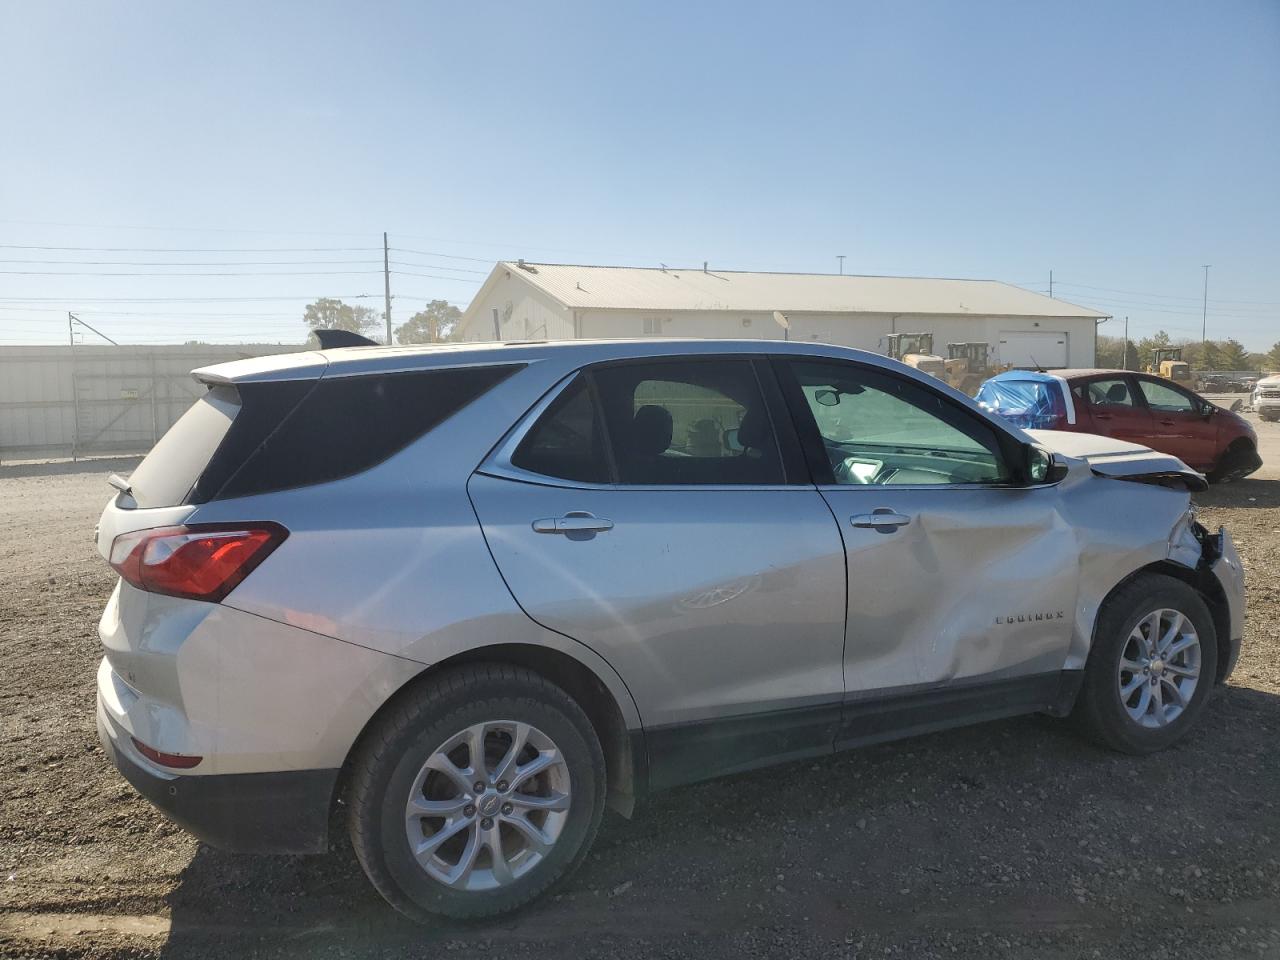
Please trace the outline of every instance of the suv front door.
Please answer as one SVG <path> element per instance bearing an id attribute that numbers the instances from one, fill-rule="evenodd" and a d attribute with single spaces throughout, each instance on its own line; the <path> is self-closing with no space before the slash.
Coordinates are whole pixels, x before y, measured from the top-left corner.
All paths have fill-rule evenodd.
<path id="1" fill-rule="evenodd" d="M 811 483 L 768 365 L 741 356 L 611 363 L 584 370 L 533 410 L 471 479 L 468 488 L 495 560 L 516 599 L 534 621 L 590 647 L 612 665 L 629 687 L 644 719 L 653 786 L 690 781 L 790 756 L 830 752 L 841 711 L 845 602 L 844 550 L 830 511 Z"/>
<path id="2" fill-rule="evenodd" d="M 819 488 L 839 522 L 845 546 L 849 597 L 845 654 L 846 710 L 838 746 L 875 739 L 892 731 L 936 728 L 979 716 L 994 716 L 1052 704 L 1058 696 L 1070 637 L 1077 586 L 1078 559 L 1075 538 L 1059 514 L 1057 486 L 1018 486 L 1011 459 L 1021 447 L 979 416 L 931 388 L 893 372 L 841 360 L 808 358 L 774 361 Z"/>
<path id="3" fill-rule="evenodd" d="M 1137 396 L 1133 379 L 1127 375 L 1116 375 L 1088 380 L 1079 386 L 1078 396 L 1092 428 L 1092 432 L 1145 446 L 1150 445 L 1153 429 L 1152 417 L 1144 402 Z"/>
<path id="4" fill-rule="evenodd" d="M 1192 467 L 1203 470 L 1212 467 L 1217 457 L 1217 424 L 1212 415 L 1204 412 L 1207 402 L 1187 391 L 1154 377 L 1138 377 L 1137 381 L 1153 420 L 1152 437 L 1145 444 L 1178 457 Z"/>

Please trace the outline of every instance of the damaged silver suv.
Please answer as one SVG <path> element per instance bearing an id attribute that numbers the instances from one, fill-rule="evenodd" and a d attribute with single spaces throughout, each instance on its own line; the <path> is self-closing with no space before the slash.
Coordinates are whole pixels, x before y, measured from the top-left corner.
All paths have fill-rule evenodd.
<path id="1" fill-rule="evenodd" d="M 1186 735 L 1237 658 L 1244 614 L 1242 570 L 1228 535 L 1198 525 L 1188 495 L 1205 481 L 1175 458 L 1095 435 L 1018 431 L 936 380 L 880 356 L 812 343 L 643 340 L 408 348 L 354 347 L 246 360 L 195 371 L 207 391 L 118 490 L 99 522 L 98 549 L 121 577 L 102 617 L 97 716 L 103 744 L 125 778 L 176 821 L 215 845 L 251 851 L 324 852 L 342 822 L 371 881 L 393 906 L 411 916 L 481 917 L 524 905 L 584 859 L 607 804 L 627 815 L 647 793 L 700 779 L 988 719 L 1038 712 L 1068 717 L 1097 742 L 1135 755 L 1161 749 Z"/>

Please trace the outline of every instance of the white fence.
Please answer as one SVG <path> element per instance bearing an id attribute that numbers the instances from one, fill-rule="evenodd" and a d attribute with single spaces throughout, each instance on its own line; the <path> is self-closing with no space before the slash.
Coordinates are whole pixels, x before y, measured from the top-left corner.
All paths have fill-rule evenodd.
<path id="1" fill-rule="evenodd" d="M 188 375 L 192 369 L 229 360 L 304 349 L 301 345 L 201 345 L 179 346 L 12 346 L 0 348 L 0 461 L 140 453 L 146 452 L 204 389 Z"/>

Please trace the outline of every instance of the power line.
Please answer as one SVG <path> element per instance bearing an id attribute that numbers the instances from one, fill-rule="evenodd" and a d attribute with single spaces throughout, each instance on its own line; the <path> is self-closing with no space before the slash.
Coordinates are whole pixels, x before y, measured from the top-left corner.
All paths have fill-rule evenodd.
<path id="1" fill-rule="evenodd" d="M 1055 284 L 1075 287 L 1141 296 L 1147 296 L 1167 299 L 1184 300 L 1199 304 L 1202 298 L 1146 292 L 1133 291 L 1114 288 L 1095 286 L 1057 280 Z M 1280 301 L 1234 300 L 1236 299 L 1213 298 L 1210 303 L 1251 304 L 1265 306 L 1280 306 Z"/>
<path id="2" fill-rule="evenodd" d="M 212 277 L 231 277 L 235 278 L 256 277 L 348 276 L 378 274 L 382 271 L 370 270 L 314 271 L 218 272 L 112 272 L 90 271 L 30 271 L 0 270 L 0 275 L 25 276 L 107 277 L 124 277 L 128 278 L 147 277 L 191 278 Z M 439 279 L 455 279 L 443 277 Z"/>
<path id="3" fill-rule="evenodd" d="M 422 256 L 428 256 L 477 262 L 491 263 L 495 262 L 495 258 L 486 258 L 455 255 L 438 252 L 421 251 L 396 247 L 391 247 L 392 252 L 405 253 Z"/>
<path id="4" fill-rule="evenodd" d="M 320 265 L 379 264 L 380 260 L 295 260 L 273 261 L 252 260 L 242 261 L 180 261 L 84 260 L 0 259 L 0 264 L 67 266 L 131 266 L 188 267 L 198 266 L 211 267 L 238 266 Z M 458 270 L 463 268 L 441 268 Z"/>
<path id="5" fill-rule="evenodd" d="M 290 253 L 313 252 L 378 252 L 381 248 L 373 247 L 297 247 L 249 248 L 245 247 L 229 248 L 183 248 L 171 247 L 159 248 L 80 246 L 56 246 L 9 244 L 0 244 L 0 249 L 76 252 L 166 253 Z"/>
<path id="6" fill-rule="evenodd" d="M 301 295 L 287 296 L 217 297 L 93 297 L 71 296 L 47 297 L 0 297 L 0 302 L 57 302 L 61 303 L 100 302 L 118 302 L 125 303 L 146 302 L 169 303 L 255 302 L 278 301 L 297 301 L 310 302 L 317 299 L 315 292 Z M 367 294 L 331 296 L 332 299 L 350 300 L 357 299 L 370 299 L 380 295 Z M 418 297 L 413 299 L 430 299 Z"/>

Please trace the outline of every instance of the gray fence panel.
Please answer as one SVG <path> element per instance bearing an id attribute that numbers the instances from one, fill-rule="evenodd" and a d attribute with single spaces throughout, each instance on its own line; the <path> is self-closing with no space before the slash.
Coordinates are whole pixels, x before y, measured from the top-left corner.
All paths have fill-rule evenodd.
<path id="1" fill-rule="evenodd" d="M 300 350 L 302 345 L 238 345 L 0 347 L 0 461 L 139 453 L 145 453 L 204 390 L 189 376 L 192 369 L 235 359 Z"/>

